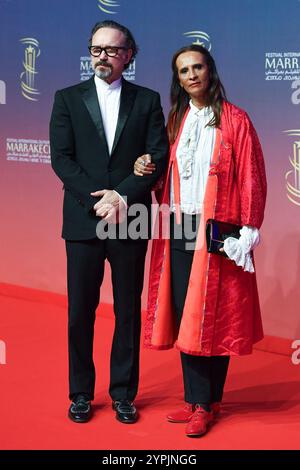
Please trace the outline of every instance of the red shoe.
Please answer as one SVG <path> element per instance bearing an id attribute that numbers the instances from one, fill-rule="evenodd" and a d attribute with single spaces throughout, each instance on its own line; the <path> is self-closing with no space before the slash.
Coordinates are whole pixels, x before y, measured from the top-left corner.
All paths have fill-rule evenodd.
<path id="1" fill-rule="evenodd" d="M 167 415 L 167 419 L 169 422 L 178 423 L 188 423 L 190 420 L 195 410 L 195 405 L 187 403 L 186 402 L 184 407 L 178 410 L 176 410 Z M 211 404 L 211 411 L 213 415 L 213 417 L 215 417 L 220 414 L 221 408 L 221 403 L 219 402 L 215 402 Z"/>
<path id="2" fill-rule="evenodd" d="M 205 411 L 203 408 L 196 404 L 196 408 L 191 418 L 186 427 L 186 435 L 189 437 L 196 437 L 204 435 L 208 431 L 208 427 L 211 423 L 213 419 L 213 413 Z"/>
<path id="3" fill-rule="evenodd" d="M 185 403 L 184 407 L 173 412 L 167 415 L 167 419 L 169 422 L 178 423 L 188 423 L 193 415 L 195 410 L 195 405 L 187 403 Z"/>

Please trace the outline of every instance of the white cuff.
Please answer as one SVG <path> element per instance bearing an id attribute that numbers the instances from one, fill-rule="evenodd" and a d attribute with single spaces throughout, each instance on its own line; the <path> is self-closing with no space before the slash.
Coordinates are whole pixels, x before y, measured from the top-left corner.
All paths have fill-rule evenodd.
<path id="1" fill-rule="evenodd" d="M 240 238 L 238 239 L 232 237 L 228 237 L 224 242 L 224 250 L 228 257 L 235 262 L 237 266 L 241 266 L 244 270 L 252 273 L 254 272 L 254 268 L 251 255 L 251 251 L 258 245 L 260 241 L 260 237 L 258 229 L 253 227 L 247 226 L 243 226 L 240 232 Z"/>
<path id="2" fill-rule="evenodd" d="M 123 203 L 125 208 L 126 208 L 127 210 L 128 206 L 124 198 L 115 190 L 113 190 L 119 197 Z"/>

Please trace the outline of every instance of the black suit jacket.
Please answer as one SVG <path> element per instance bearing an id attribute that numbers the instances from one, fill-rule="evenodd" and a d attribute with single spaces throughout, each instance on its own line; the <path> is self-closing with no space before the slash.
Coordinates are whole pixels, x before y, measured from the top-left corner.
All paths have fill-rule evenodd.
<path id="1" fill-rule="evenodd" d="M 109 155 L 95 84 L 93 77 L 87 81 L 56 92 L 50 125 L 51 160 L 54 171 L 62 181 L 64 186 L 63 226 L 62 235 L 65 239 L 75 240 L 96 238 L 96 225 L 100 219 L 94 215 L 93 207 L 97 200 L 89 194 L 99 189 L 115 189 L 121 196 L 126 196 L 128 205 L 138 202 L 150 207 L 151 201 L 151 189 L 166 167 L 168 148 L 167 139 L 159 94 L 149 89 L 128 82 L 123 79 L 118 120 L 112 151 Z M 138 177 L 133 174 L 133 166 L 136 159 L 144 153 L 150 153 L 157 170 L 150 176 Z"/>

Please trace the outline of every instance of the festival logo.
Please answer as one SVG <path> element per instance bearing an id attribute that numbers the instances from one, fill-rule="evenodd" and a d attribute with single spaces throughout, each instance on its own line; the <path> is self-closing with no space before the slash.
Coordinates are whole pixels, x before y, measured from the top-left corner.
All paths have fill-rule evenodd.
<path id="1" fill-rule="evenodd" d="M 118 12 L 113 10 L 120 6 L 118 2 L 114 0 L 98 0 L 98 6 L 101 11 L 108 14 L 115 14 Z"/>
<path id="2" fill-rule="evenodd" d="M 20 76 L 21 80 L 21 84 L 22 94 L 26 99 L 33 101 L 38 101 L 37 95 L 41 94 L 36 87 L 36 76 L 38 73 L 36 69 L 36 63 L 40 53 L 39 43 L 36 39 L 32 38 L 24 38 L 19 41 L 25 45 L 24 58 L 23 64 L 24 70 Z"/>
<path id="3" fill-rule="evenodd" d="M 50 142 L 46 140 L 26 139 L 6 138 L 6 158 L 8 161 L 30 163 L 44 163 L 48 164 L 51 163 L 50 158 Z"/>
<path id="4" fill-rule="evenodd" d="M 287 196 L 290 201 L 294 204 L 300 206 L 300 129 L 295 129 L 293 130 L 287 130 L 283 132 L 289 136 L 296 137 L 292 144 L 292 158 L 290 155 L 289 160 L 292 168 L 285 174 L 286 180 Z"/>
<path id="5" fill-rule="evenodd" d="M 211 49 L 211 45 L 210 36 L 206 33 L 202 31 L 189 31 L 191 32 L 187 32 L 183 33 L 183 35 L 190 39 L 193 39 L 192 44 L 198 44 L 205 47 L 209 52 Z"/>
<path id="6" fill-rule="evenodd" d="M 94 73 L 94 71 L 92 67 L 92 64 L 90 56 L 81 56 L 80 59 L 80 80 L 83 81 L 87 80 L 92 77 L 92 76 Z"/>
<path id="7" fill-rule="evenodd" d="M 265 80 L 272 81 L 291 81 L 300 79 L 300 52 L 266 52 L 265 55 Z"/>
<path id="8" fill-rule="evenodd" d="M 134 59 L 133 61 L 125 71 L 124 69 L 123 76 L 127 81 L 135 81 L 136 67 L 136 60 Z"/>
<path id="9" fill-rule="evenodd" d="M 4 81 L 0 80 L 0 104 L 6 104 L 6 85 Z"/>

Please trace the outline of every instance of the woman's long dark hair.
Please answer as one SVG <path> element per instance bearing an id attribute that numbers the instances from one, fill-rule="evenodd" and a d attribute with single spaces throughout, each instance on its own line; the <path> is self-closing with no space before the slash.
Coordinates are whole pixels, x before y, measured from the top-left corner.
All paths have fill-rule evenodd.
<path id="1" fill-rule="evenodd" d="M 190 98 L 187 92 L 180 86 L 176 61 L 179 55 L 186 52 L 193 51 L 201 53 L 205 58 L 209 71 L 209 80 L 210 84 L 207 93 L 207 100 L 206 105 L 212 108 L 214 115 L 206 126 L 219 127 L 220 125 L 222 106 L 223 100 L 226 99 L 226 92 L 220 80 L 216 67 L 215 62 L 208 50 L 205 47 L 195 44 L 194 44 L 180 48 L 174 55 L 172 61 L 172 69 L 173 73 L 170 93 L 171 105 L 171 109 L 168 118 L 167 128 L 170 142 L 174 143 L 177 135 L 184 115 L 189 104 Z"/>

